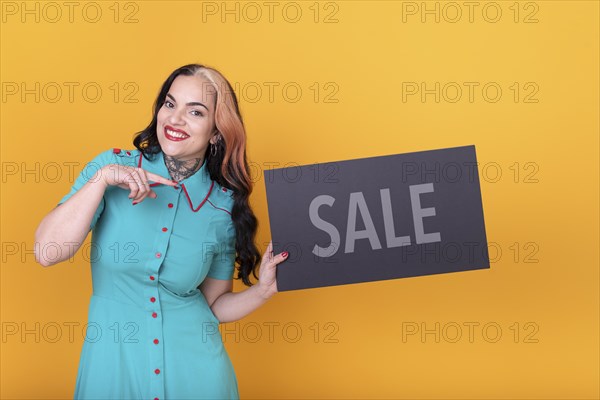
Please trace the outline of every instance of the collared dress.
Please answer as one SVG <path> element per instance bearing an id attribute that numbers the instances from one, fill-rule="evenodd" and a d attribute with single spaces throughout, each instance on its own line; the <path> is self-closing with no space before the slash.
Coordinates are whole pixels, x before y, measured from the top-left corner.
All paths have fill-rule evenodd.
<path id="1" fill-rule="evenodd" d="M 108 186 L 90 224 L 92 235 L 89 251 L 93 292 L 90 299 L 85 337 L 81 352 L 74 396 L 75 399 L 146 399 L 150 400 L 215 399 L 239 399 L 237 379 L 218 328 L 219 322 L 198 287 L 206 277 L 228 280 L 233 278 L 235 254 L 235 229 L 231 216 L 233 201 L 232 192 L 211 180 L 205 163 L 191 176 L 181 181 L 177 188 L 149 181 L 158 198 L 147 197 L 135 206 L 128 197 L 131 191 L 115 186 Z M 111 164 L 134 166 L 170 179 L 161 151 L 149 161 L 137 150 L 123 150 L 116 148 L 100 152 L 81 172 L 70 191 L 58 204 L 65 202 L 91 178 L 99 168 Z"/>

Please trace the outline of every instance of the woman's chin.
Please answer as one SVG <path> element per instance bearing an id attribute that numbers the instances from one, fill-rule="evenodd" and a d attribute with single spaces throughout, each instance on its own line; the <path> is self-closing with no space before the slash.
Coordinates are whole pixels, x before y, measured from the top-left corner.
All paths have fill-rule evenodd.
<path id="1" fill-rule="evenodd" d="M 159 139 L 159 143 L 164 154 L 167 155 L 175 157 L 175 156 L 179 155 L 180 151 L 180 149 L 177 143 L 168 140 L 163 138 L 164 139 Z"/>

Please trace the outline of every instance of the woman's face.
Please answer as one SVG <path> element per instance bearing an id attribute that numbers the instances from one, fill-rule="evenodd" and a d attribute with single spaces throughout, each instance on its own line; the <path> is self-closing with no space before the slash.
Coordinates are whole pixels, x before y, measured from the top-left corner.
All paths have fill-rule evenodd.
<path id="1" fill-rule="evenodd" d="M 179 75 L 172 83 L 165 100 L 157 115 L 157 136 L 163 153 L 183 161 L 199 158 L 204 156 L 209 141 L 217 131 L 215 125 L 215 116 L 216 93 L 208 80 L 204 77 Z"/>

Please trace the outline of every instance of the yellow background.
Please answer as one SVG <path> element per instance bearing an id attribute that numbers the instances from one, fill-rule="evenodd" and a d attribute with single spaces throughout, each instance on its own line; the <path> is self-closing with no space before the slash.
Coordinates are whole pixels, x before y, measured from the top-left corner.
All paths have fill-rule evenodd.
<path id="1" fill-rule="evenodd" d="M 499 22 L 488 22 L 483 16 L 494 18 L 494 5 L 478 1 L 471 23 L 465 6 L 460 21 L 450 22 L 455 10 L 440 1 L 440 23 L 431 15 L 403 15 L 412 5 L 398 1 L 276 2 L 272 23 L 263 2 L 256 2 L 264 15 L 254 23 L 256 9 L 239 2 L 239 23 L 231 13 L 221 17 L 222 2 L 172 1 L 96 2 L 102 12 L 99 22 L 90 22 L 96 8 L 78 1 L 71 23 L 65 5 L 60 18 L 42 2 L 26 2 L 40 16 L 18 13 L 2 1 L 1 51 L 2 236 L 1 305 L 3 338 L 1 353 L 1 397 L 13 399 L 72 398 L 91 288 L 90 267 L 80 253 L 72 263 L 65 262 L 46 269 L 35 263 L 32 252 L 35 227 L 72 185 L 65 163 L 77 163 L 76 172 L 96 154 L 111 147 L 132 148 L 132 135 L 147 125 L 159 86 L 174 68 L 193 61 L 214 66 L 245 92 L 240 103 L 247 128 L 249 160 L 259 168 L 349 159 L 475 144 L 479 163 L 487 168 L 481 184 L 488 241 L 494 245 L 492 269 L 280 293 L 243 320 L 220 327 L 235 332 L 223 337 L 237 373 L 241 398 L 365 398 L 590 399 L 599 397 L 598 118 L 598 88 L 599 6 L 597 1 L 496 2 L 502 13 Z M 447 101 L 453 92 L 435 102 L 433 95 L 403 97 L 403 82 L 425 82 L 428 88 L 463 82 L 496 83 L 504 91 L 497 102 L 486 101 L 477 89 L 471 103 L 466 92 L 458 102 Z M 262 252 L 270 238 L 265 191 L 260 173 L 251 200 L 260 223 L 259 241 Z M 438 322 L 440 336 L 404 335 L 409 326 L 434 330 Z M 295 102 L 280 89 L 300 86 L 303 95 Z M 35 93 L 22 97 L 8 93 L 23 83 Z M 24 336 L 7 334 L 14 326 L 39 333 Z M 68 322 L 76 323 L 74 341 L 68 341 Z M 91 103 L 92 87 L 100 87 L 103 95 Z M 76 84 L 71 103 L 65 82 Z M 302 9 L 300 21 L 293 23 L 295 7 Z M 52 344 L 56 326 L 62 327 L 62 335 Z M 517 82 L 521 91 L 515 103 L 513 83 Z M 38 162 L 39 173 L 20 174 L 25 169 L 35 169 Z M 468 323 L 477 324 L 469 341 Z M 272 99 L 266 85 L 277 85 Z M 532 103 L 524 99 L 536 87 Z M 270 343 L 268 322 L 275 324 Z M 63 87 L 62 95 L 57 101 L 56 86 Z M 497 326 L 503 335 L 494 342 Z M 214 5 L 217 15 L 204 12 Z M 261 98 L 251 88 L 262 87 Z M 253 344 L 259 326 L 262 337 Z M 234 291 L 246 288 L 236 281 Z M 463 329 L 456 341 L 456 325 Z M 298 326 L 302 333 L 294 343 Z M 320 89 L 315 100 L 315 81 Z"/>

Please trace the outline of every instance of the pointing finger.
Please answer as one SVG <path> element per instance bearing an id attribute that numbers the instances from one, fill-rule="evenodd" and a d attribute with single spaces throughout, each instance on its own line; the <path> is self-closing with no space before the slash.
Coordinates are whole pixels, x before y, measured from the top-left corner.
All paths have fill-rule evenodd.
<path id="1" fill-rule="evenodd" d="M 178 183 L 171 180 L 163 177 L 159 175 L 152 173 L 146 171 L 146 172 L 148 179 L 158 183 L 160 183 L 171 186 L 176 186 L 179 184 Z"/>
<path id="2" fill-rule="evenodd" d="M 148 172 L 140 168 L 138 171 L 141 180 L 143 185 L 143 192 L 142 197 L 137 201 L 140 202 L 146 197 L 155 198 L 158 196 L 156 194 L 150 187 L 147 176 Z"/>

